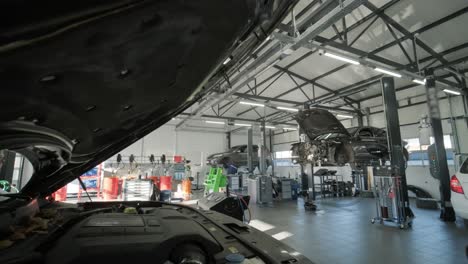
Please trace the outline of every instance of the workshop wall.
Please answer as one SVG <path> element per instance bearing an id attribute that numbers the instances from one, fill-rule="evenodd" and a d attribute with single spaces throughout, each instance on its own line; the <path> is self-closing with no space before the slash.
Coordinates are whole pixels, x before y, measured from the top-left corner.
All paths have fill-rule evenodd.
<path id="1" fill-rule="evenodd" d="M 180 155 L 184 156 L 194 164 L 203 164 L 207 156 L 216 153 L 227 151 L 227 140 L 225 132 L 196 131 L 186 130 L 176 130 L 174 125 L 168 125 L 166 124 L 151 133 L 120 152 L 123 156 L 128 156 L 132 154 L 136 156 L 148 156 L 152 154 L 159 156 L 164 153 L 167 156 Z M 244 130 L 231 134 L 231 146 L 247 144 L 247 134 Z M 253 134 L 253 144 L 260 144 L 260 134 Z M 267 144 L 269 144 L 269 137 L 267 137 Z"/>

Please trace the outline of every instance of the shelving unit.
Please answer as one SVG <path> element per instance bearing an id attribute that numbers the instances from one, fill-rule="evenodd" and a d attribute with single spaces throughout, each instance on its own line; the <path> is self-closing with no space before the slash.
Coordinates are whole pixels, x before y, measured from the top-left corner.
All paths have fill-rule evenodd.
<path id="1" fill-rule="evenodd" d="M 343 197 L 345 192 L 344 179 L 343 175 L 337 175 L 327 174 L 323 175 L 314 175 L 314 177 L 318 177 L 320 179 L 318 184 L 316 180 L 314 185 L 313 187 L 317 195 L 321 195 L 322 198 L 333 197 Z"/>

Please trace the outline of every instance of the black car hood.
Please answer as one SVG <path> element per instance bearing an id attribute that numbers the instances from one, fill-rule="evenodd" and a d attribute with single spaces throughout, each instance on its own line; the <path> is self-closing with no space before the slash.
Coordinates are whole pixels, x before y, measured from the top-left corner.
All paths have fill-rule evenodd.
<path id="1" fill-rule="evenodd" d="M 35 174 L 22 191 L 28 195 L 46 195 L 54 191 L 154 130 L 191 105 L 207 92 L 205 86 L 207 82 L 213 83 L 263 41 L 296 1 L 224 0 L 182 0 L 160 1 L 128 0 L 112 1 L 96 0 L 92 1 L 24 0 L 8 0 L 0 2 L 0 79 L 2 87 L 0 122 L 0 149 L 9 149 L 23 153 L 30 159 L 35 169 Z M 232 55 L 232 62 L 223 66 L 223 60 Z"/>
<path id="2" fill-rule="evenodd" d="M 295 116 L 295 120 L 297 121 L 302 132 L 306 134 L 310 140 L 315 140 L 318 136 L 330 133 L 336 133 L 344 135 L 349 137 L 349 133 L 339 120 L 333 114 L 326 110 L 313 108 L 301 111 Z"/>

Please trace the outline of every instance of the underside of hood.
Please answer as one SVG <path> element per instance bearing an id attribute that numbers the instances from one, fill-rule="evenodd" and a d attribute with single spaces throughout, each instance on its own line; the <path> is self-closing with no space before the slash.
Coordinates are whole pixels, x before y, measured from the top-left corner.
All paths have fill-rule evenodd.
<path id="1" fill-rule="evenodd" d="M 29 183 L 23 189 L 23 193 L 30 195 L 49 194 L 141 138 L 168 121 L 198 100 L 207 90 L 206 83 L 217 79 L 232 67 L 232 63 L 242 59 L 263 41 L 296 1 L 218 0 L 166 1 L 134 0 L 106 1 L 66 1 L 50 0 L 38 1 L 28 0 L 22 1 L 10 0 L 0 2 L 0 80 L 2 88 L 0 99 L 0 149 L 9 149 L 23 153 L 31 159 L 36 171 Z M 223 65 L 223 61 L 234 55 L 231 64 Z"/>
<path id="2" fill-rule="evenodd" d="M 295 116 L 295 120 L 298 122 L 301 132 L 306 134 L 310 140 L 315 140 L 319 136 L 326 134 L 333 133 L 341 134 L 341 135 L 349 137 L 349 133 L 338 119 L 333 114 L 326 110 L 313 108 L 301 111 Z"/>

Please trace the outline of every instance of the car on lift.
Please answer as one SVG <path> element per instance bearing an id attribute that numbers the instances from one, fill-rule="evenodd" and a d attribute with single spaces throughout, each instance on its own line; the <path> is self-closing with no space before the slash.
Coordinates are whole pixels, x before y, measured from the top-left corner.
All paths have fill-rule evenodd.
<path id="1" fill-rule="evenodd" d="M 297 1 L 265 0 L 192 0 L 151 1 L 129 0 L 103 1 L 21 1 L 8 0 L 0 2 L 0 80 L 2 88 L 0 99 L 0 149 L 20 153 L 28 159 L 35 171 L 17 194 L 2 190 L 0 205 L 0 264 L 57 263 L 193 263 L 210 264 L 246 261 L 253 263 L 313 263 L 292 248 L 234 218 L 215 212 L 208 212 L 187 206 L 153 201 L 103 201 L 67 204 L 54 201 L 53 194 L 65 185 L 166 123 L 210 93 L 226 75 L 235 72 L 240 61 L 247 60 L 254 50 L 261 45 L 290 11 Z"/>
<path id="2" fill-rule="evenodd" d="M 219 165 L 226 166 L 233 165 L 238 168 L 244 166 L 248 166 L 248 145 L 239 145 L 231 147 L 228 151 L 220 153 L 211 154 L 211 155 L 207 157 L 206 164 L 214 166 Z M 252 167 L 259 167 L 259 145 L 252 145 L 253 154 L 252 159 Z M 267 166 L 271 165 L 272 161 L 271 160 L 271 152 L 264 146 L 265 162 Z"/>
<path id="3" fill-rule="evenodd" d="M 311 160 L 324 166 L 341 166 L 348 163 L 353 166 L 361 166 L 382 164 L 389 160 L 389 153 L 386 130 L 370 126 L 356 127 L 346 129 L 340 121 L 333 114 L 326 110 L 314 108 L 299 112 L 295 117 L 304 136 L 308 138 L 307 142 L 293 144 L 292 148 L 293 154 L 293 162 L 300 163 Z M 403 153 L 407 158 L 408 152 L 403 147 Z"/>
<path id="4" fill-rule="evenodd" d="M 455 175 L 452 176 L 450 180 L 451 196 L 451 202 L 454 210 L 457 216 L 461 217 L 464 221 L 466 226 L 468 227 L 468 157 L 464 157 L 464 160 Z"/>

